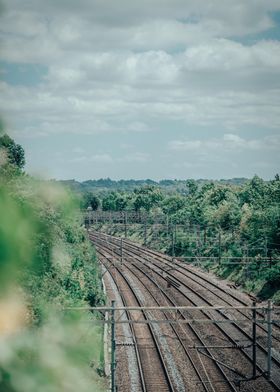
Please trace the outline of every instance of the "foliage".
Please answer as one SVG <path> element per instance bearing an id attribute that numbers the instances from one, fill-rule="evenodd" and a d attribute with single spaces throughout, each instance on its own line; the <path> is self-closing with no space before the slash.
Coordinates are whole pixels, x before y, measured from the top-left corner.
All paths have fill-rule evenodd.
<path id="1" fill-rule="evenodd" d="M 178 195 L 171 195 L 173 196 L 168 196 L 165 198 L 163 200 L 161 204 L 163 212 L 167 215 L 173 215 L 175 214 L 185 206 L 185 199 L 182 197 Z"/>
<path id="2" fill-rule="evenodd" d="M 0 153 L 3 155 L 7 154 L 7 159 L 9 163 L 16 166 L 20 169 L 24 167 L 25 163 L 25 154 L 23 149 L 21 145 L 15 143 L 13 139 L 12 139 L 6 134 L 2 135 L 4 136 L 0 136 Z"/>
<path id="3" fill-rule="evenodd" d="M 145 210 L 148 214 L 148 223 L 159 220 L 164 223 L 163 228 L 154 227 L 148 228 L 146 232 L 147 245 L 154 247 L 159 250 L 180 256 L 188 256 L 196 258 L 200 256 L 217 257 L 208 263 L 208 267 L 223 277 L 229 277 L 249 290 L 253 290 L 263 298 L 268 295 L 278 298 L 279 285 L 280 257 L 280 181 L 277 174 L 272 181 L 265 181 L 256 176 L 241 185 L 237 181 L 230 185 L 225 182 L 206 182 L 202 184 L 198 181 L 188 180 L 185 183 L 186 192 L 165 190 L 154 186 L 144 186 L 136 189 L 132 192 L 120 192 L 116 191 L 103 194 L 107 209 L 118 210 L 116 201 L 120 196 L 129 200 L 125 208 L 129 210 Z M 257 260 L 266 257 L 276 260 L 272 267 L 262 269 L 260 265 L 253 260 L 246 262 L 246 268 L 237 264 L 227 263 L 225 258 L 222 267 L 216 262 L 219 257 L 228 257 L 229 259 L 253 257 Z M 128 233 L 133 239 L 143 243 L 144 229 L 129 228 Z M 114 200 L 110 207 L 108 200 Z M 115 234 L 123 234 L 116 229 Z"/>
<path id="4" fill-rule="evenodd" d="M 102 203 L 102 209 L 105 211 L 115 211 L 116 209 L 116 193 L 112 192 L 110 193 L 109 193 L 103 198 Z"/>
<path id="5" fill-rule="evenodd" d="M 137 189 L 134 190 L 135 198 L 133 204 L 136 211 L 138 211 L 142 208 L 146 210 L 147 211 L 149 211 L 154 207 L 158 206 L 159 204 L 163 199 L 163 195 L 161 191 L 157 188 L 153 186 L 148 185 L 141 188 Z"/>
<path id="6" fill-rule="evenodd" d="M 0 390 L 4 392 L 61 391 L 88 391 L 94 384 L 94 391 L 104 390 L 97 374 L 90 366 L 90 362 L 94 360 L 94 369 L 100 364 L 100 329 L 94 326 L 93 318 L 89 313 L 67 312 L 62 309 L 71 306 L 96 305 L 103 302 L 103 295 L 100 282 L 100 274 L 93 249 L 80 225 L 76 198 L 60 186 L 28 177 L 19 171 L 18 161 L 9 160 L 0 167 L 0 343 Z M 92 326 L 89 331 L 89 321 Z"/>
<path id="7" fill-rule="evenodd" d="M 99 208 L 101 204 L 100 200 L 96 195 L 91 192 L 85 192 L 82 196 L 81 204 L 81 208 L 85 209 L 89 207 L 91 207 L 93 211 L 95 211 Z"/>
<path id="8" fill-rule="evenodd" d="M 137 188 L 141 188 L 148 185 L 148 186 L 152 185 L 168 193 L 171 192 L 178 192 L 184 195 L 187 193 L 187 182 L 190 180 L 178 180 L 164 179 L 159 181 L 155 181 L 150 179 L 137 180 L 133 179 L 127 180 L 123 179 L 119 180 L 113 180 L 109 178 L 104 179 L 102 178 L 95 180 L 89 180 L 81 182 L 74 180 L 64 180 L 59 182 L 70 187 L 74 191 L 80 193 L 89 192 L 93 192 L 96 194 L 100 194 L 109 193 L 107 191 L 132 193 Z M 195 181 L 195 182 L 200 190 L 205 185 L 213 184 L 234 185 L 242 185 L 247 182 L 247 178 L 235 178 L 231 179 L 224 179 L 212 181 L 205 179 L 200 179 Z"/>
<path id="9" fill-rule="evenodd" d="M 188 179 L 186 185 L 187 187 L 189 196 L 193 196 L 197 193 L 198 187 L 197 182 L 196 184 L 195 180 L 191 179 L 189 181 Z"/>

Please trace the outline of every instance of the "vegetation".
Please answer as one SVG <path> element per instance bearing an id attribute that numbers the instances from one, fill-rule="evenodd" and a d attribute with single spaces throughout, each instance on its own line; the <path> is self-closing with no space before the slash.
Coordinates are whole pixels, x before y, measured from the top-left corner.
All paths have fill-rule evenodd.
<path id="1" fill-rule="evenodd" d="M 247 289 L 258 294 L 261 300 L 271 297 L 276 301 L 280 303 L 280 181 L 277 174 L 274 180 L 266 181 L 256 176 L 242 185 L 237 185 L 209 182 L 202 184 L 198 181 L 186 180 L 184 192 L 167 192 L 162 188 L 149 185 L 136 189 L 132 192 L 116 191 L 105 192 L 102 196 L 102 205 L 104 210 L 127 210 L 144 211 L 148 214 L 147 223 L 164 222 L 161 226 L 136 229 L 136 226 L 130 226 L 128 232 L 134 240 L 138 240 L 143 242 L 145 229 L 147 234 L 146 238 L 148 245 L 177 256 L 191 257 L 195 260 L 206 256 L 209 260 L 203 265 L 211 269 L 219 275 L 233 280 Z M 123 228 L 118 232 L 117 226 L 110 229 L 116 234 L 123 235 Z M 120 208 L 119 199 L 123 201 Z"/>
<path id="2" fill-rule="evenodd" d="M 31 178 L 22 171 L 24 160 L 24 150 L 5 134 L 0 139 L 1 164 L 0 169 L 0 348 L 0 390 L 4 392 L 71 391 L 105 390 L 96 371 L 101 365 L 102 359 L 101 329 L 94 323 L 92 314 L 64 309 L 75 306 L 96 305 L 103 302 L 103 296 L 100 284 L 100 277 L 93 248 L 88 241 L 78 217 L 77 200 L 60 186 Z"/>
<path id="3" fill-rule="evenodd" d="M 74 306 L 97 305 L 104 301 L 95 254 L 80 224 L 79 206 L 84 209 L 90 206 L 93 210 L 102 209 L 106 211 L 142 211 L 147 218 L 147 225 L 129 225 L 126 232 L 132 239 L 149 245 L 168 253 L 197 260 L 207 257 L 204 267 L 223 277 L 230 278 L 247 289 L 258 294 L 260 299 L 272 298 L 280 304 L 280 180 L 278 174 L 273 181 L 265 181 L 256 176 L 252 179 L 214 182 L 201 180 L 172 181 L 164 180 L 157 183 L 150 180 L 140 181 L 129 180 L 116 182 L 109 180 L 87 181 L 85 186 L 75 182 L 67 183 L 83 196 L 79 200 L 58 183 L 40 181 L 30 177 L 23 172 L 25 158 L 23 149 L 7 135 L 1 135 L 0 140 L 0 378 L 0 390 L 4 392 L 42 392 L 105 390 L 104 382 L 98 375 L 102 366 L 101 329 L 96 325 L 92 314 L 79 312 L 68 309 Z M 124 225 L 110 225 L 111 234 L 124 235 Z M 163 224 L 155 226 L 155 221 Z"/>
<path id="4" fill-rule="evenodd" d="M 133 192 L 137 188 L 148 186 L 154 186 L 163 190 L 168 193 L 169 192 L 175 192 L 186 193 L 186 185 L 188 180 L 176 180 L 164 179 L 159 181 L 155 181 L 150 179 L 140 180 L 136 180 L 132 179 L 128 180 L 120 179 L 122 180 L 112 180 L 109 178 L 104 179 L 91 180 L 80 182 L 74 180 L 70 180 L 58 181 L 61 183 L 68 186 L 71 189 L 79 193 L 90 192 L 101 194 L 108 191 L 116 191 Z M 228 184 L 235 185 L 240 185 L 244 184 L 248 180 L 245 178 L 234 178 L 232 179 L 222 179 L 218 181 L 214 181 L 214 183 L 218 183 L 226 185 Z M 199 187 L 207 183 L 211 183 L 211 180 L 204 179 L 200 179 L 196 181 Z"/>

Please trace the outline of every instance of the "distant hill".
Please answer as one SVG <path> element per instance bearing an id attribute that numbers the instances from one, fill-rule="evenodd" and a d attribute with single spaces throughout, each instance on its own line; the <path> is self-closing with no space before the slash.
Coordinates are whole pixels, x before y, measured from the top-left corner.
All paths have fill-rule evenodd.
<path id="1" fill-rule="evenodd" d="M 74 191 L 82 193 L 88 191 L 97 192 L 102 191 L 115 190 L 132 191 L 136 188 L 141 187 L 147 185 L 153 185 L 167 190 L 168 191 L 180 191 L 184 190 L 187 182 L 187 180 L 167 179 L 163 179 L 159 181 L 155 181 L 150 179 L 144 179 L 140 180 L 130 179 L 113 180 L 109 178 L 101 179 L 94 180 L 89 180 L 81 182 L 76 181 L 75 179 L 57 181 L 64 185 L 69 186 Z M 201 186 L 206 183 L 214 182 L 226 185 L 226 184 L 238 186 L 242 185 L 249 180 L 246 178 L 234 178 L 232 179 L 224 179 L 218 180 L 200 179 L 196 180 L 197 184 Z"/>

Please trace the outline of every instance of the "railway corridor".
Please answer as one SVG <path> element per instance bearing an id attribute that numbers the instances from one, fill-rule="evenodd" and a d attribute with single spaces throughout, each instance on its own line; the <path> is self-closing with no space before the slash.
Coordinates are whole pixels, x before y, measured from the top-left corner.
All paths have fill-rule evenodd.
<path id="1" fill-rule="evenodd" d="M 233 306 L 238 307 L 252 306 L 250 298 L 243 294 L 234 290 L 198 269 L 165 255 L 137 245 L 128 240 L 121 239 L 91 230 L 88 235 L 96 248 L 98 258 L 104 271 L 104 280 L 109 298 L 116 301 L 118 306 L 149 307 L 160 307 L 188 306 L 195 308 L 186 310 L 177 310 L 176 316 L 180 323 L 155 323 L 148 320 L 166 320 L 174 319 L 174 311 L 145 310 L 141 311 L 129 311 L 117 316 L 138 322 L 127 324 L 116 324 L 116 383 L 119 391 L 149 391 L 153 392 L 170 391 L 205 391 L 209 392 L 238 391 L 280 391 L 280 336 L 278 328 L 273 337 L 273 354 L 271 366 L 271 378 L 270 382 L 264 376 L 267 358 L 266 343 L 267 333 L 265 324 L 257 324 L 257 349 L 256 378 L 252 380 L 252 342 L 251 338 L 252 322 L 251 310 L 243 309 L 229 309 Z M 228 309 L 195 309 L 199 307 L 221 306 Z M 258 310 L 257 319 L 262 320 L 265 316 Z M 188 322 L 192 320 L 199 320 L 199 322 Z"/>

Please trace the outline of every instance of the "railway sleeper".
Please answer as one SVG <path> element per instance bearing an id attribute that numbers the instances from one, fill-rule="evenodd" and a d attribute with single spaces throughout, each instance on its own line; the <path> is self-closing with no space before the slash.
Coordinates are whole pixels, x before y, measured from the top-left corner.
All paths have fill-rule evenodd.
<path id="1" fill-rule="evenodd" d="M 167 282 L 167 286 L 170 287 L 172 286 L 176 288 L 180 288 L 181 285 L 179 283 L 168 276 L 166 276 L 165 279 Z"/>

